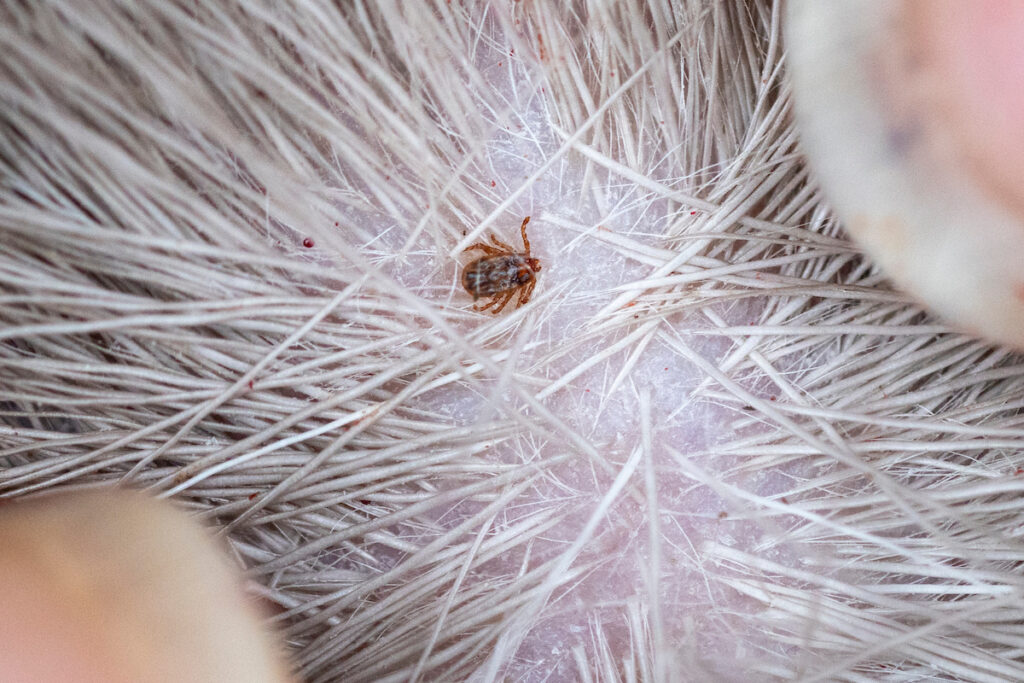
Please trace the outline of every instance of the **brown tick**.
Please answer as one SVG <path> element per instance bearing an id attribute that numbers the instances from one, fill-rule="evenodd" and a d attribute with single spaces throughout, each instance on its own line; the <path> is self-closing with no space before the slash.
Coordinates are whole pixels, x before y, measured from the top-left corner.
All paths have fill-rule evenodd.
<path id="1" fill-rule="evenodd" d="M 477 249 L 483 251 L 485 255 L 468 264 L 463 271 L 462 284 L 475 301 L 482 297 L 491 297 L 490 301 L 482 307 L 474 306 L 475 310 L 490 310 L 497 315 L 518 291 L 517 307 L 528 302 L 536 283 L 536 272 L 541 270 L 540 260 L 532 257 L 525 227 L 531 218 L 527 215 L 520 226 L 526 252 L 516 252 L 514 248 L 502 242 L 492 235 L 490 244 L 479 242 L 469 246 L 466 250 Z"/>

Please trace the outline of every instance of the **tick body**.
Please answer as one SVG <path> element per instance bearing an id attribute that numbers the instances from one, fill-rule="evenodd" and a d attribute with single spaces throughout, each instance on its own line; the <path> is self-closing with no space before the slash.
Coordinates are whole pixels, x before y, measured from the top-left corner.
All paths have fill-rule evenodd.
<path id="1" fill-rule="evenodd" d="M 490 301 L 475 310 L 490 310 L 494 313 L 500 312 L 511 299 L 518 294 L 517 307 L 528 302 L 536 283 L 536 273 L 542 269 L 539 260 L 531 256 L 526 230 L 530 217 L 526 216 L 521 225 L 521 233 L 525 248 L 525 252 L 518 252 L 512 247 L 491 236 L 491 243 L 479 242 L 469 246 L 467 250 L 475 249 L 483 251 L 485 255 L 468 264 L 463 271 L 462 284 L 474 300 L 490 297 Z"/>

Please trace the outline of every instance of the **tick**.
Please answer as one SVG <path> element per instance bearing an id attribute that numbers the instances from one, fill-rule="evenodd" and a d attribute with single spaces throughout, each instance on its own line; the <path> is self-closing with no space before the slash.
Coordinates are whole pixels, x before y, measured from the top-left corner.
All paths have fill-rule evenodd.
<path id="1" fill-rule="evenodd" d="M 536 273 L 541 270 L 540 260 L 532 257 L 526 227 L 531 217 L 526 216 L 521 225 L 521 232 L 526 252 L 518 252 L 511 246 L 502 242 L 492 235 L 491 244 L 479 242 L 469 246 L 467 250 L 477 249 L 484 252 L 484 256 L 477 259 L 467 265 L 463 271 L 462 284 L 475 301 L 482 297 L 491 297 L 490 301 L 482 307 L 474 306 L 475 310 L 490 310 L 497 315 L 518 292 L 517 307 L 528 302 L 536 283 Z"/>

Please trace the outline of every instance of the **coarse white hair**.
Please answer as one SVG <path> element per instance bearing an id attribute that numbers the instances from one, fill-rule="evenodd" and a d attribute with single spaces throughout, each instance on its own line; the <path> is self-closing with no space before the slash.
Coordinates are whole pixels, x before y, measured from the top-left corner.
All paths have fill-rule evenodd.
<path id="1" fill-rule="evenodd" d="M 0 496 L 126 484 L 173 498 L 220 531 L 276 614 L 301 676 L 310 681 L 488 680 L 1024 680 L 1022 619 L 1024 372 L 1020 357 L 953 331 L 897 292 L 842 232 L 805 165 L 791 117 L 779 2 L 694 0 L 289 2 L 214 0 L 3 1 L 0 5 Z M 519 223 L 528 214 L 533 254 L 544 266 L 531 302 L 493 314 L 476 312 L 458 280 L 473 243 L 494 235 L 517 246 Z"/>

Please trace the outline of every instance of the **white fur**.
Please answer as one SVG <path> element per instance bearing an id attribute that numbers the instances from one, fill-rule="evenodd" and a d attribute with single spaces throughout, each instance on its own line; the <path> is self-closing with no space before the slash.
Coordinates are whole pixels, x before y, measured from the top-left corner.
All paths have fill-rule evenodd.
<path id="1" fill-rule="evenodd" d="M 1020 679 L 1020 654 L 1022 377 L 1019 358 L 950 332 L 892 289 L 841 232 L 807 173 L 791 123 L 778 6 L 768 2 L 442 2 L 242 3 L 96 0 L 88 3 L 5 3 L 0 39 L 0 245 L 0 496 L 127 482 L 172 496 L 220 528 L 269 600 L 308 680 L 813 680 Z M 492 232 L 509 242 L 524 215 L 543 271 L 529 305 L 494 316 L 475 314 L 459 282 L 460 249 Z"/>

